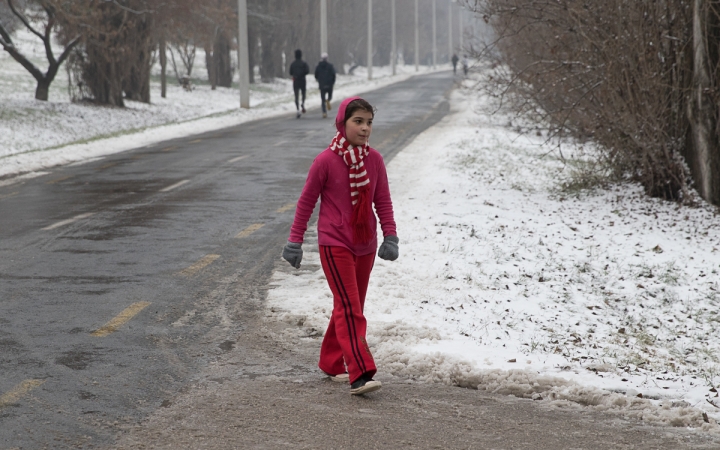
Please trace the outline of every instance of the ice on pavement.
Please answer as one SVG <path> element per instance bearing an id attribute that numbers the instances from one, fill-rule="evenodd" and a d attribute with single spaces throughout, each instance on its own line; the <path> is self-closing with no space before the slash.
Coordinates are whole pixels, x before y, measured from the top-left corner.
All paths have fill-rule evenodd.
<path id="1" fill-rule="evenodd" d="M 704 204 L 691 208 L 646 197 L 638 185 L 624 184 L 588 192 L 569 193 L 557 189 L 569 176 L 567 167 L 543 144 L 547 137 L 516 133 L 507 126 L 509 117 L 476 113 L 487 110 L 490 102 L 476 93 L 457 89 L 452 96 L 453 111 L 442 122 L 420 135 L 387 165 L 400 241 L 400 258 L 393 263 L 378 259 L 371 278 L 365 310 L 368 321 L 368 339 L 381 374 L 468 387 L 543 401 L 558 407 L 592 407 L 655 423 L 717 430 L 720 337 L 719 324 L 720 219 L 715 208 Z M 304 247 L 306 269 L 276 270 L 268 301 L 268 316 L 323 332 L 332 310 L 332 299 L 320 268 L 313 228 Z"/>

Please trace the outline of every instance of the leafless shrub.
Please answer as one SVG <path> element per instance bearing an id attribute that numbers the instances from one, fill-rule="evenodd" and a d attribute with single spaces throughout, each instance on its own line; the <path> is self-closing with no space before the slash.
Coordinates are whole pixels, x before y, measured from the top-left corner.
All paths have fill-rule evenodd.
<path id="1" fill-rule="evenodd" d="M 676 200 L 687 198 L 691 178 L 685 161 L 694 157 L 697 147 L 691 136 L 697 120 L 690 97 L 694 82 L 693 14 L 700 3 L 706 3 L 704 36 L 713 48 L 708 52 L 711 65 L 711 88 L 700 93 L 718 106 L 718 92 L 714 89 L 718 65 L 718 16 L 711 6 L 717 3 L 700 0 L 606 0 L 594 2 L 582 0 L 468 0 L 465 4 L 492 25 L 496 39 L 474 53 L 476 57 L 491 58 L 497 69 L 492 72 L 492 85 L 518 113 L 537 115 L 556 130 L 555 137 L 568 133 L 580 140 L 591 139 L 601 148 L 595 167 L 608 168 L 614 176 L 628 177 L 641 183 L 649 195 Z M 717 108 L 715 108 L 713 129 L 717 140 Z M 712 195 L 702 195 L 712 202 Z M 720 171 L 712 176 L 720 179 Z"/>
<path id="2" fill-rule="evenodd" d="M 62 26 L 65 33 L 81 33 L 81 43 L 73 53 L 69 61 L 68 67 L 72 92 L 75 99 L 91 99 L 98 103 L 124 107 L 124 98 L 150 102 L 149 78 L 153 52 L 155 44 L 153 11 L 144 0 L 117 0 L 112 2 L 96 0 L 77 0 L 64 12 Z"/>

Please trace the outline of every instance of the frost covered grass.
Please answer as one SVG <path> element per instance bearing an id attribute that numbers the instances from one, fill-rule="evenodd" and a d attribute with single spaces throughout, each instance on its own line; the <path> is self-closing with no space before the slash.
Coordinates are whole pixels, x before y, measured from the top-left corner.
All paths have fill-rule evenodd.
<path id="1" fill-rule="evenodd" d="M 291 80 L 278 78 L 272 83 L 256 83 L 251 86 L 251 110 L 239 110 L 239 92 L 236 87 L 211 89 L 204 66 L 200 63 L 195 65 L 193 91 L 185 91 L 177 82 L 169 66 L 167 99 L 160 97 L 159 68 L 155 66 L 151 84 L 151 104 L 126 100 L 126 108 L 71 102 L 68 95 L 68 77 L 63 66 L 51 86 L 48 102 L 36 101 L 34 97 L 36 83 L 33 77 L 5 52 L 0 52 L 0 177 L 9 176 L 101 156 L 166 140 L 236 125 L 248 121 L 295 111 Z M 414 66 L 399 66 L 396 77 L 392 75 L 389 67 L 374 67 L 374 79 L 368 82 L 365 68 L 358 68 L 353 75 L 339 75 L 334 94 L 335 99 L 365 92 L 415 75 Z M 44 52 L 39 40 L 21 29 L 14 38 L 18 47 L 27 54 L 38 67 L 45 68 Z M 310 109 L 320 107 L 319 91 L 313 78 L 309 76 L 306 106 Z M 204 55 L 200 49 L 196 61 L 204 61 Z M 423 73 L 431 70 L 423 66 Z M 321 114 L 315 110 L 307 114 Z M 102 144 L 92 145 L 102 139 Z"/>
<path id="2" fill-rule="evenodd" d="M 502 113 L 484 114 L 491 102 L 475 93 L 459 90 L 452 95 L 453 112 L 438 125 L 422 134 L 388 165 L 402 254 L 397 262 L 376 261 L 365 310 L 369 323 L 368 337 L 381 373 L 430 382 L 440 382 L 551 402 L 559 407 L 583 405 L 657 423 L 718 430 L 720 369 L 719 303 L 720 225 L 717 208 L 702 203 L 691 208 L 646 197 L 638 184 L 619 184 L 590 190 L 561 188 L 573 182 L 573 171 L 543 145 L 543 136 L 516 133 Z M 333 305 L 320 266 L 312 234 L 305 246 L 305 269 L 282 268 L 274 274 L 275 289 L 269 292 L 269 318 L 302 323 L 309 335 L 323 332 Z"/>

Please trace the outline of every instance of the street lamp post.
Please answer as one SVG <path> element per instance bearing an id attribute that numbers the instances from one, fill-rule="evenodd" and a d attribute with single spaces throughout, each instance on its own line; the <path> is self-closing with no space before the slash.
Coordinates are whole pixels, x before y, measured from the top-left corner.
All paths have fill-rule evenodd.
<path id="1" fill-rule="evenodd" d="M 248 34 L 247 11 L 247 0 L 238 0 L 238 63 L 239 79 L 240 101 L 240 108 L 250 109 L 249 88 L 249 51 Z"/>
<path id="2" fill-rule="evenodd" d="M 368 76 L 368 80 L 372 80 L 373 55 L 372 50 L 373 52 L 372 25 L 372 0 L 368 0 L 368 40 L 367 38 L 368 46 L 367 64 Z"/>
<path id="3" fill-rule="evenodd" d="M 458 7 L 459 33 L 459 43 L 460 51 L 462 51 L 464 44 L 464 35 L 463 18 L 463 14 L 464 10 L 461 6 L 459 9 Z"/>
<path id="4" fill-rule="evenodd" d="M 320 45 L 321 53 L 327 53 L 328 49 L 327 43 L 328 39 L 327 30 L 327 0 L 321 0 L 321 9 L 320 7 L 321 15 L 321 39 L 320 37 L 321 42 Z"/>
<path id="5" fill-rule="evenodd" d="M 392 32 L 392 40 L 391 59 L 392 75 L 396 75 L 397 46 L 396 39 L 396 15 L 395 0 L 391 0 L 391 10 Z"/>
<path id="6" fill-rule="evenodd" d="M 437 59 L 436 24 L 436 0 L 432 0 L 432 41 L 433 39 L 432 47 L 432 61 L 433 69 L 437 68 L 436 67 Z"/>
<path id="7" fill-rule="evenodd" d="M 419 23 L 418 0 L 415 0 L 415 14 L 414 18 L 415 20 L 415 53 L 414 51 L 415 57 L 415 68 L 417 73 L 419 70 Z"/>
<path id="8" fill-rule="evenodd" d="M 448 54 L 451 58 L 454 52 L 453 45 L 453 0 L 448 0 L 448 19 L 449 17 L 448 26 L 448 48 L 449 52 Z"/>

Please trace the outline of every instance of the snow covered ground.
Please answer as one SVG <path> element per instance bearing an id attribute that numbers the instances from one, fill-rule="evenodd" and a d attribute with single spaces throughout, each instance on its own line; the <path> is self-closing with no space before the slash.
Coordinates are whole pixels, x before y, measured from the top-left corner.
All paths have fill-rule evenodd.
<path id="1" fill-rule="evenodd" d="M 563 192 L 557 187 L 568 179 L 567 168 L 541 145 L 544 138 L 514 133 L 503 115 L 476 114 L 490 103 L 473 92 L 457 91 L 452 97 L 453 114 L 415 140 L 388 165 L 401 243 L 401 258 L 395 262 L 377 261 L 368 296 L 369 340 L 383 376 L 404 376 L 422 381 L 446 383 L 537 399 L 559 407 L 594 407 L 653 422 L 715 430 L 720 419 L 720 355 L 719 316 L 720 224 L 716 209 L 705 204 L 693 209 L 644 197 L 639 186 L 626 185 L 590 192 Z M 5 53 L 0 53 L 0 175 L 3 185 L 55 165 L 82 161 L 172 138 L 199 133 L 294 110 L 288 81 L 253 86 L 251 110 L 239 111 L 237 90 L 219 88 L 216 92 L 200 83 L 192 93 L 171 85 L 166 99 L 160 99 L 158 83 L 153 84 L 152 105 L 129 102 L 125 109 L 69 103 L 66 77 L 62 70 L 51 89 L 50 102 L 33 101 L 34 79 Z M 326 326 L 332 303 L 322 272 L 306 269 L 320 264 L 310 229 L 303 268 L 276 271 L 268 302 L 268 318 L 300 323 L 312 335 Z M 374 68 L 375 81 L 367 83 L 364 72 L 340 77 L 336 97 L 358 94 L 414 75 L 414 66 L 400 66 L 399 75 L 391 77 L 388 68 Z M 18 41 L 41 60 L 42 53 L 21 37 Z M 316 105 L 317 91 L 308 91 L 309 107 Z"/>
<path id="2" fill-rule="evenodd" d="M 646 197 L 639 186 L 630 184 L 589 192 L 564 192 L 558 187 L 569 178 L 567 167 L 542 145 L 544 137 L 519 135 L 507 126 L 509 117 L 475 113 L 487 109 L 490 103 L 473 92 L 458 90 L 452 96 L 453 113 L 420 136 L 388 165 L 400 241 L 401 258 L 393 263 L 377 259 L 365 306 L 369 324 L 368 338 L 381 376 L 400 376 L 428 382 L 440 382 L 541 400 L 559 407 L 589 406 L 652 422 L 718 431 L 720 367 L 720 282 L 720 220 L 717 209 L 704 204 L 694 209 Z M 332 307 L 332 298 L 319 265 L 315 229 L 311 228 L 304 249 L 305 269 L 276 270 L 268 302 L 268 317 L 301 324 L 309 335 L 324 332 Z"/>
<path id="3" fill-rule="evenodd" d="M 159 77 L 155 77 L 151 86 L 151 104 L 127 101 L 126 108 L 119 108 L 71 102 L 68 95 L 68 77 L 63 65 L 52 85 L 48 102 L 34 100 L 36 83 L 33 77 L 6 52 L 0 52 L 0 178 L 45 169 L 56 165 L 91 159 L 153 143 L 231 126 L 252 120 L 295 111 L 291 80 L 278 79 L 273 83 L 256 83 L 251 86 L 251 110 L 239 110 L 239 90 L 218 87 L 214 92 L 207 83 L 207 75 L 202 63 L 196 64 L 193 77 L 195 82 L 193 91 L 186 91 L 176 83 L 174 75 L 169 75 L 167 98 L 160 97 Z M 392 76 L 390 67 L 374 67 L 372 81 L 368 81 L 366 68 L 358 68 L 353 75 L 339 75 L 334 93 L 335 98 L 358 94 L 400 81 L 416 74 L 415 66 L 397 66 L 397 75 Z M 29 56 L 38 67 L 45 69 L 44 51 L 39 40 L 29 33 L 20 30 L 15 38 L 17 46 Z M 309 77 L 306 106 L 311 109 L 320 107 L 319 94 L 315 81 Z M 204 61 L 204 55 L 200 49 L 195 61 Z M 420 73 L 432 71 L 427 67 L 421 66 Z"/>

